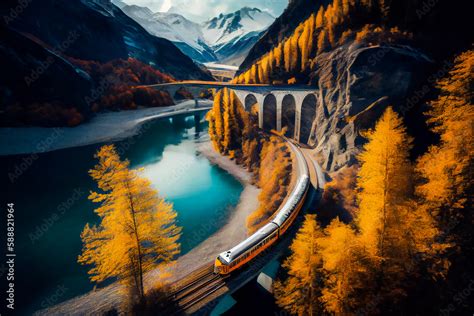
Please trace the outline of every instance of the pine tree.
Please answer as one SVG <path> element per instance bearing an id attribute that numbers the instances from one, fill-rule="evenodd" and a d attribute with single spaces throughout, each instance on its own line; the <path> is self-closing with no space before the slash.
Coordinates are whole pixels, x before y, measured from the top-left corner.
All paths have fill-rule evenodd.
<path id="1" fill-rule="evenodd" d="M 222 114 L 223 114 L 223 93 L 221 89 L 216 95 L 214 99 L 213 108 L 208 112 L 207 116 L 209 121 L 212 126 L 210 130 L 210 136 L 213 146 L 218 152 L 223 153 L 224 150 L 222 145 L 223 141 L 224 131 L 224 122 Z"/>
<path id="2" fill-rule="evenodd" d="M 95 211 L 100 218 L 100 222 L 92 227 L 87 224 L 82 233 L 83 249 L 82 254 L 77 258 L 79 263 L 93 266 L 89 271 L 91 281 L 100 282 L 110 278 L 115 278 L 127 285 L 140 300 L 144 299 L 145 292 L 143 278 L 144 274 L 164 263 L 170 263 L 179 252 L 180 248 L 178 241 L 181 229 L 176 226 L 176 214 L 171 205 L 158 196 L 157 191 L 152 188 L 150 181 L 142 177 L 139 170 L 130 170 L 128 161 L 122 161 L 113 145 L 102 146 L 95 156 L 100 162 L 89 172 L 92 178 L 96 181 L 101 192 L 92 192 L 89 197 L 93 202 L 102 204 Z"/>
<path id="3" fill-rule="evenodd" d="M 301 228 L 298 232 L 290 248 L 292 253 L 290 257 L 284 261 L 283 267 L 287 270 L 288 278 L 283 282 L 277 282 L 275 288 L 275 293 L 278 305 L 294 315 L 307 315 L 311 316 L 321 314 L 321 309 L 318 298 L 320 295 L 320 284 L 322 263 L 318 249 L 318 238 L 323 237 L 322 231 L 317 222 L 315 215 L 306 215 L 304 222 Z"/>
<path id="4" fill-rule="evenodd" d="M 275 66 L 276 68 L 280 68 L 285 66 L 284 61 L 283 43 L 280 42 L 274 50 Z"/>
<path id="5" fill-rule="evenodd" d="M 304 22 L 304 28 L 302 33 L 298 41 L 298 48 L 301 52 L 301 70 L 302 70 L 306 69 L 306 65 L 308 61 L 311 48 L 310 45 L 311 27 L 311 22 L 309 21 L 313 21 L 312 15 L 309 19 Z"/>
<path id="6" fill-rule="evenodd" d="M 328 47 L 328 40 L 326 32 L 326 30 L 322 29 L 324 30 L 321 30 L 318 36 L 318 46 L 317 44 L 318 49 L 318 53 L 320 53 L 327 49 Z"/>
<path id="7" fill-rule="evenodd" d="M 222 114 L 224 125 L 224 135 L 222 144 L 223 150 L 222 154 L 228 154 L 231 149 L 232 151 L 232 137 L 233 121 L 234 117 L 232 111 L 232 105 L 230 101 L 230 91 L 225 87 L 222 91 Z"/>
<path id="8" fill-rule="evenodd" d="M 266 62 L 266 58 L 265 57 L 260 60 L 261 61 L 257 64 L 257 68 L 258 80 L 257 79 L 256 83 L 265 83 L 265 78 L 264 80 L 265 75 L 264 74 L 263 63 Z"/>
<path id="9" fill-rule="evenodd" d="M 297 72 L 301 70 L 300 68 L 301 64 L 301 56 L 302 52 L 298 44 L 303 31 L 304 31 L 304 25 L 303 23 L 298 26 L 293 34 L 290 38 L 290 55 L 291 53 L 290 62 L 290 69 L 291 73 Z"/>

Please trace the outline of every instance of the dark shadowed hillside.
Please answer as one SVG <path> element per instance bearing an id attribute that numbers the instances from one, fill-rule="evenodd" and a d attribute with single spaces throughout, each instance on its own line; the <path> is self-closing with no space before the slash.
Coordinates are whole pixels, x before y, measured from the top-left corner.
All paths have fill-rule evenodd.
<path id="1" fill-rule="evenodd" d="M 42 1 L 30 1 L 16 18 L 6 19 L 8 26 L 23 32 L 29 33 L 53 47 L 61 46 L 73 32 L 78 34 L 74 41 L 62 52 L 66 55 L 78 59 L 105 62 L 115 59 L 132 57 L 146 64 L 150 64 L 161 71 L 169 74 L 178 79 L 210 79 L 208 75 L 204 73 L 186 56 L 169 41 L 152 36 L 139 25 L 107 0 L 98 1 L 86 0 L 82 1 L 76 0 L 63 1 L 49 0 Z M 11 9 L 17 7 L 19 2 L 7 0 L 0 4 L 2 16 L 9 17 Z"/>
<path id="2" fill-rule="evenodd" d="M 2 71 L 0 75 L 0 124 L 13 125 L 74 126 L 88 119 L 92 113 L 104 110 L 131 109 L 141 106 L 171 105 L 172 101 L 169 96 L 149 91 L 144 95 L 131 90 L 134 85 L 159 83 L 177 79 L 195 79 L 212 80 L 211 75 L 201 69 L 175 46 L 170 41 L 152 36 L 120 10 L 108 1 L 64 1 L 47 0 L 30 2 L 4 1 L 0 4 L 0 11 L 2 18 L 0 26 L 0 64 Z"/>
<path id="3" fill-rule="evenodd" d="M 270 26 L 266 32 L 254 46 L 250 51 L 248 55 L 240 67 L 241 70 L 245 70 L 251 66 L 255 60 L 259 58 L 293 32 L 298 25 L 318 9 L 321 4 L 325 4 L 329 2 L 328 0 L 290 0 L 287 8 L 280 17 L 277 18 L 274 23 Z"/>
<path id="4" fill-rule="evenodd" d="M 445 73 L 455 55 L 469 48 L 472 42 L 472 35 L 464 31 L 472 29 L 473 24 L 468 12 L 462 12 L 447 1 L 439 1 L 431 6 L 422 1 L 344 0 L 334 0 L 325 5 L 312 5 L 312 9 L 307 11 L 310 15 L 299 22 L 293 31 L 287 33 L 289 25 L 278 21 L 270 28 L 272 36 L 267 35 L 268 42 L 256 44 L 252 51 L 260 53 L 247 57 L 247 64 L 240 67 L 243 72 L 233 80 L 240 83 L 307 84 L 314 86 L 319 96 L 314 112 L 304 116 L 302 126 L 310 133 L 309 142 L 324 158 L 324 166 L 329 170 L 338 170 L 348 162 L 354 162 L 358 151 L 364 140 L 360 132 L 371 127 L 388 105 L 392 105 L 397 111 L 406 117 L 409 130 L 416 138 L 415 154 L 424 150 L 431 140 L 426 125 L 422 124 L 424 111 L 423 102 L 435 93 L 434 81 Z M 302 4 L 298 2 L 291 2 L 285 14 L 287 15 Z M 274 44 L 269 38 L 283 38 Z"/>

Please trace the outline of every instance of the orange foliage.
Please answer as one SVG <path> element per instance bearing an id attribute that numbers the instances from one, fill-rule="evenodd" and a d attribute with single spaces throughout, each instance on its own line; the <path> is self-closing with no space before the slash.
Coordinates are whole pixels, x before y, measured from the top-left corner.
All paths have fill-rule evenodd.
<path id="1" fill-rule="evenodd" d="M 303 74 L 314 69 L 312 61 L 320 53 L 344 44 L 355 36 L 357 41 L 372 42 L 391 42 L 411 38 L 412 34 L 400 30 L 396 28 L 388 28 L 366 24 L 369 21 L 378 22 L 375 16 L 387 13 L 388 8 L 383 0 L 377 0 L 380 4 L 374 5 L 373 0 L 332 0 L 325 9 L 322 4 L 317 11 L 317 14 L 313 14 L 297 26 L 292 34 L 254 63 L 259 65 L 265 59 L 272 67 L 271 71 L 263 70 L 261 75 L 257 77 L 252 65 L 233 81 L 239 83 L 246 83 L 250 81 L 258 83 L 270 83 L 276 80 L 280 80 L 284 82 L 293 77 L 299 78 Z"/>
<path id="2" fill-rule="evenodd" d="M 7 107 L 5 110 L 4 117 L 5 123 L 17 122 L 15 126 L 27 125 L 51 127 L 56 126 L 64 126 L 73 127 L 78 125 L 84 121 L 84 116 L 74 107 L 67 107 L 57 102 L 53 102 L 49 103 L 45 102 L 43 103 L 36 103 L 24 105 L 18 103 Z"/>
<path id="3" fill-rule="evenodd" d="M 234 92 L 228 89 L 223 89 L 216 96 L 213 107 L 206 117 L 209 122 L 209 135 L 215 149 L 219 152 L 230 157 L 246 167 L 256 175 L 256 182 L 262 190 L 259 196 L 260 206 L 247 220 L 248 230 L 252 232 L 262 225 L 278 208 L 286 195 L 291 172 L 291 157 L 288 149 L 281 139 L 275 136 L 268 137 L 258 130 L 255 110 L 246 112 Z"/>
<path id="4" fill-rule="evenodd" d="M 258 174 L 258 185 L 262 189 L 258 197 L 259 201 L 259 208 L 250 215 L 247 219 L 247 226 L 250 234 L 265 224 L 268 219 L 276 212 L 286 196 L 291 176 L 291 156 L 287 147 L 279 137 L 272 136 L 263 143 L 263 147 L 260 156 L 260 168 Z"/>
<path id="5" fill-rule="evenodd" d="M 169 93 L 150 89 L 135 89 L 134 86 L 170 82 L 174 81 L 173 77 L 162 73 L 154 68 L 139 61 L 133 58 L 128 58 L 128 60 L 117 59 L 104 64 L 94 61 L 71 59 L 71 61 L 86 71 L 98 85 L 98 89 L 103 92 L 98 98 L 86 99 L 90 106 L 97 111 L 101 109 L 107 109 L 111 110 L 122 109 L 135 109 L 139 106 L 154 107 L 173 105 L 173 101 Z"/>

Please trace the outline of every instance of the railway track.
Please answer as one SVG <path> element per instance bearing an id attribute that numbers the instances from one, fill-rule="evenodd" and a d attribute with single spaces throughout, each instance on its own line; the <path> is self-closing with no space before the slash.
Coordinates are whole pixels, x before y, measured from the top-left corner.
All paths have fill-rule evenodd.
<path id="1" fill-rule="evenodd" d="M 199 309 L 201 304 L 226 285 L 225 279 L 230 275 L 223 275 L 214 273 L 214 263 L 209 263 L 198 269 L 193 272 L 192 275 L 179 281 L 174 287 L 168 297 L 169 305 L 164 311 L 164 315 L 178 315 L 183 313 L 197 311 L 192 309 L 193 307 Z M 316 170 L 312 170 L 314 168 L 308 168 L 307 162 L 308 158 L 300 149 L 287 139 L 285 138 L 291 148 L 296 154 L 298 161 L 299 173 L 309 176 L 310 174 L 310 170 L 312 171 L 311 178 L 316 179 L 315 174 Z"/>
<path id="2" fill-rule="evenodd" d="M 214 273 L 214 265 L 210 263 L 198 269 L 193 273 L 192 278 L 186 278 L 182 280 L 176 285 L 168 296 L 168 301 L 171 302 L 168 307 L 163 311 L 167 315 L 178 315 L 183 313 L 195 305 L 211 295 L 226 285 L 225 280 L 224 282 L 225 277 Z"/>

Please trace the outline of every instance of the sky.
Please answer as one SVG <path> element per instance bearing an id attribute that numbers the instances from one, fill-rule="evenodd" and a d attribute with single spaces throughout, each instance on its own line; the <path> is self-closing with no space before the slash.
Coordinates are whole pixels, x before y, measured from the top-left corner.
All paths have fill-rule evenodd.
<path id="1" fill-rule="evenodd" d="M 281 14 L 288 4 L 288 0 L 121 0 L 127 4 L 133 4 L 150 8 L 153 12 L 172 12 L 181 14 L 187 18 L 195 21 L 196 22 L 202 22 L 219 15 L 221 13 L 228 13 L 236 11 L 244 7 L 255 7 L 268 12 L 277 17 Z"/>

